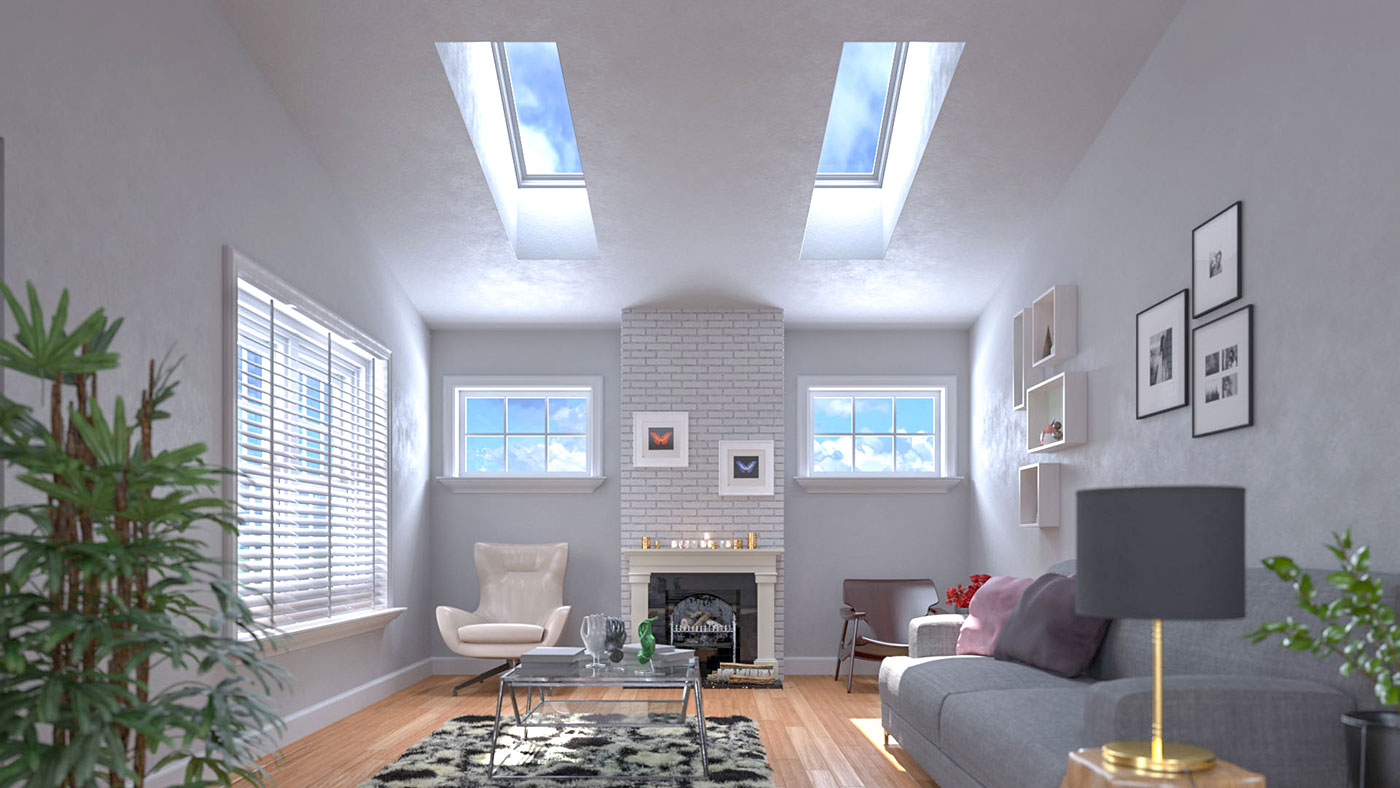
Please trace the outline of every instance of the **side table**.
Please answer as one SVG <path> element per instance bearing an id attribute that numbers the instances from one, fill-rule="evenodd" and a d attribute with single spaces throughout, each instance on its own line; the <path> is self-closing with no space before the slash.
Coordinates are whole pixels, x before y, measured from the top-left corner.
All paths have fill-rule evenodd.
<path id="1" fill-rule="evenodd" d="M 1217 760 L 1215 767 L 1207 771 L 1182 774 L 1160 775 L 1106 763 L 1102 760 L 1100 748 L 1082 748 L 1068 754 L 1067 773 L 1059 788 L 1265 788 L 1265 777 L 1223 760 Z"/>

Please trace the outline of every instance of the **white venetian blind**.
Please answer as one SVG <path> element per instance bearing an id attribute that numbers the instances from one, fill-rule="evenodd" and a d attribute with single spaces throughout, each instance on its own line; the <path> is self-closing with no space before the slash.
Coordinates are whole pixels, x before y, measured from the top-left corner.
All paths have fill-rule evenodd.
<path id="1" fill-rule="evenodd" d="M 237 542 L 239 581 L 243 598 L 261 622 L 284 627 L 387 606 L 388 498 L 388 354 L 343 325 L 312 304 L 299 304 L 273 296 L 240 274 L 237 285 L 237 382 L 235 405 L 237 505 L 242 523 Z"/>

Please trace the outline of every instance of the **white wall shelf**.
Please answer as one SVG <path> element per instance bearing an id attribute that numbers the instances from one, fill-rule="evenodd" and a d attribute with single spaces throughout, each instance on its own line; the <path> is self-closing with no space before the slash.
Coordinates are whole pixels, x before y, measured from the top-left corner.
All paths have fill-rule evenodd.
<path id="1" fill-rule="evenodd" d="M 1020 489 L 1019 523 L 1021 527 L 1032 528 L 1058 528 L 1060 524 L 1060 482 L 1059 465 L 1055 463 L 1037 463 L 1023 466 L 1019 469 Z"/>
<path id="2" fill-rule="evenodd" d="M 1087 375 L 1082 372 L 1065 372 L 1050 378 L 1028 389 L 1026 396 L 1026 449 L 1031 453 L 1057 451 L 1074 446 L 1082 445 L 1087 442 Z M 1063 439 L 1051 443 L 1041 444 L 1042 429 L 1053 421 L 1060 421 L 1062 426 Z"/>
<path id="3" fill-rule="evenodd" d="M 1013 316 L 1013 369 L 1012 410 L 1016 411 L 1025 410 L 1025 390 L 1040 380 L 1040 371 L 1032 366 L 1030 346 L 1032 317 L 1031 309 L 1027 308 Z"/>
<path id="4" fill-rule="evenodd" d="M 1073 285 L 1055 285 L 1033 301 L 1031 309 L 1031 332 L 1028 346 L 1033 368 L 1061 363 L 1077 353 L 1077 287 Z M 1051 340 L 1048 354 L 1046 346 L 1047 333 Z"/>

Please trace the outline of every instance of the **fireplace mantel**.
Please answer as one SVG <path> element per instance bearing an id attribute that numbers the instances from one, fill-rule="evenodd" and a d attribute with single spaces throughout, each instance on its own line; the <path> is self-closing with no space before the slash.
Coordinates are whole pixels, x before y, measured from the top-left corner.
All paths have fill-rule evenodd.
<path id="1" fill-rule="evenodd" d="M 754 576 L 757 592 L 757 625 L 758 639 L 756 664 L 775 664 L 775 588 L 778 577 L 778 561 L 784 551 L 776 548 L 745 549 L 627 549 L 622 551 L 627 561 L 628 582 L 631 590 L 631 620 L 634 624 L 648 617 L 648 592 L 651 574 L 719 573 L 750 574 Z"/>

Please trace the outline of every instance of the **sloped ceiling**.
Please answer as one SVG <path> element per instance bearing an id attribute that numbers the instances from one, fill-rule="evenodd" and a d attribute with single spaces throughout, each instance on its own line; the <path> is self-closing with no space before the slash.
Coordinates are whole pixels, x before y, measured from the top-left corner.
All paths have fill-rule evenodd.
<path id="1" fill-rule="evenodd" d="M 620 309 L 641 304 L 778 306 L 797 324 L 966 325 L 972 321 L 1178 11 L 1182 0 L 868 0 L 841 2 L 746 0 L 413 1 L 355 0 L 215 0 L 342 191 L 369 238 L 432 326 L 617 323 Z M 877 261 L 802 261 L 798 258 L 840 45 L 847 40 L 963 41 L 966 49 L 886 257 Z M 559 43 L 600 249 L 600 259 L 589 261 L 516 261 L 434 48 L 435 41 L 548 40 Z"/>

